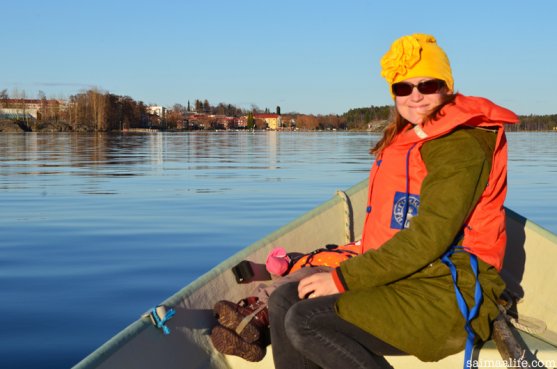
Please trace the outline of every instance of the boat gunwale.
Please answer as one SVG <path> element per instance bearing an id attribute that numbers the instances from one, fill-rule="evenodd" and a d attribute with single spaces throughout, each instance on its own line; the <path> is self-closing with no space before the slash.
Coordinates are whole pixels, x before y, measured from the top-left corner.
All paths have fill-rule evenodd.
<path id="1" fill-rule="evenodd" d="M 549 230 L 541 226 L 507 207 L 505 207 L 505 211 L 507 216 L 520 223 L 524 224 L 524 228 L 533 231 L 538 234 L 544 238 L 548 239 L 552 243 L 557 244 L 557 235 L 553 233 Z"/>

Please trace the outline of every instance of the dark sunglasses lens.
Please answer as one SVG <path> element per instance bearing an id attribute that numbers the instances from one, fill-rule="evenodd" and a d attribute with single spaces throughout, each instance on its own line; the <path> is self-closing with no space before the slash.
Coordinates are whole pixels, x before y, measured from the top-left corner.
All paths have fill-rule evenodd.
<path id="1" fill-rule="evenodd" d="M 408 83 L 400 82 L 392 85 L 392 91 L 395 96 L 407 96 L 411 94 L 414 86 Z"/>
<path id="2" fill-rule="evenodd" d="M 438 92 L 442 86 L 442 81 L 436 80 L 427 80 L 429 81 L 424 81 L 419 83 L 417 86 L 419 92 L 423 94 L 433 94 Z"/>

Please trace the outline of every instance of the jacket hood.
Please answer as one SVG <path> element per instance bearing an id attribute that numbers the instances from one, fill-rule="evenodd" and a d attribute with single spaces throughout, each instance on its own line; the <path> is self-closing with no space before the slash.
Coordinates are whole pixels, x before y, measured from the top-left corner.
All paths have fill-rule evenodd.
<path id="1" fill-rule="evenodd" d="M 454 113 L 459 114 L 463 121 L 468 121 L 475 118 L 482 118 L 486 121 L 497 123 L 503 123 L 514 124 L 520 122 L 517 116 L 514 112 L 496 104 L 486 98 L 470 96 L 465 96 L 458 93 L 454 104 L 446 106 L 442 111 L 448 115 Z"/>

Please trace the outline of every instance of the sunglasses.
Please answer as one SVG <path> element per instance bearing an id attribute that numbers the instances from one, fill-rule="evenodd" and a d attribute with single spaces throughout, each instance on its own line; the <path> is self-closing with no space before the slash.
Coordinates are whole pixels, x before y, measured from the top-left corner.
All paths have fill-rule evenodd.
<path id="1" fill-rule="evenodd" d="M 445 86 L 445 82 L 441 80 L 437 79 L 432 79 L 430 80 L 422 81 L 415 85 L 407 82 L 400 82 L 392 84 L 392 93 L 396 96 L 406 96 L 411 95 L 415 86 L 421 94 L 434 94 L 439 92 Z"/>

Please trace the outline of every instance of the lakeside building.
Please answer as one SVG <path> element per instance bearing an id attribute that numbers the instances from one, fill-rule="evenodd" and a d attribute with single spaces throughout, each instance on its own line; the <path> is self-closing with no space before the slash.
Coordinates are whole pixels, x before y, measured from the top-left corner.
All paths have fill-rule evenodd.
<path id="1" fill-rule="evenodd" d="M 237 127 L 241 129 L 246 129 L 248 124 L 248 117 L 246 116 L 242 116 L 237 118 Z"/>
<path id="2" fill-rule="evenodd" d="M 261 120 L 266 123 L 269 129 L 274 130 L 278 130 L 282 128 L 282 124 L 281 115 L 279 114 L 273 114 L 267 113 L 265 114 L 255 114 L 253 115 L 254 119 L 259 120 Z"/>
<path id="3" fill-rule="evenodd" d="M 228 129 L 245 128 L 246 122 L 242 123 L 242 117 L 234 117 L 223 115 L 209 114 L 192 112 L 185 115 L 185 120 L 189 129 Z"/>
<path id="4" fill-rule="evenodd" d="M 246 129 L 248 124 L 248 116 L 233 117 L 231 116 L 190 112 L 185 115 L 186 126 L 190 129 L 222 129 L 226 130 L 233 129 Z M 253 117 L 255 120 L 257 126 L 264 129 L 277 130 L 282 129 L 282 122 L 281 115 L 277 114 L 254 114 Z"/>
<path id="5" fill-rule="evenodd" d="M 146 109 L 147 113 L 158 116 L 159 117 L 163 119 L 165 118 L 166 112 L 167 109 L 165 107 L 161 106 L 157 106 L 151 105 L 153 106 L 147 106 Z"/>
<path id="6" fill-rule="evenodd" d="M 172 129 L 185 130 L 206 129 L 224 130 L 247 129 L 248 116 L 231 116 L 220 114 L 212 114 L 200 112 L 189 112 L 173 110 L 159 105 L 151 105 L 145 107 L 147 115 L 141 122 L 134 125 L 135 128 Z M 29 122 L 54 121 L 58 122 L 60 118 L 76 125 L 76 119 L 81 119 L 81 109 L 78 109 L 75 101 L 70 101 L 50 99 L 15 99 L 1 98 L 0 103 L 0 118 L 4 119 Z M 284 128 L 281 115 L 274 113 L 257 113 L 253 115 L 257 129 L 280 130 Z M 120 129 L 124 128 L 120 121 Z M 65 115 L 60 113 L 68 113 Z"/>
<path id="7" fill-rule="evenodd" d="M 58 112 L 66 110 L 67 106 L 67 102 L 63 100 L 45 99 L 2 99 L 0 102 L 0 116 L 9 119 L 40 119 L 42 115 L 52 114 L 52 112 Z"/>

